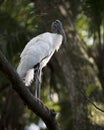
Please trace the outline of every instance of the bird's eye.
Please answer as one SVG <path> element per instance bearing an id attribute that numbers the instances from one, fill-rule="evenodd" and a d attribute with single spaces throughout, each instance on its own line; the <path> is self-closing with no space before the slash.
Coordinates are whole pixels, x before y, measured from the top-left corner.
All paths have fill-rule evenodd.
<path id="1" fill-rule="evenodd" d="M 54 22 L 61 23 L 61 21 L 57 20 Z"/>
<path id="2" fill-rule="evenodd" d="M 62 25 L 61 21 L 60 20 L 56 20 L 55 23 Z"/>

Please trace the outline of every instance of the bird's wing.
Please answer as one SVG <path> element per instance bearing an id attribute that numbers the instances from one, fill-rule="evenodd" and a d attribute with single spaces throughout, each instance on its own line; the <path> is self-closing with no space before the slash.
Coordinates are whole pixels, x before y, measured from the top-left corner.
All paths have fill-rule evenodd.
<path id="1" fill-rule="evenodd" d="M 20 63 L 17 69 L 17 71 L 22 78 L 25 76 L 28 70 L 33 68 L 36 64 L 40 63 L 42 60 L 43 59 L 51 54 L 53 48 L 52 47 L 50 43 L 46 42 L 45 41 L 41 39 L 37 39 L 35 42 L 35 44 L 32 44 L 31 41 L 29 42 L 28 46 L 25 47 L 21 55 L 21 58 Z"/>
<path id="2" fill-rule="evenodd" d="M 60 35 L 46 32 L 46 33 L 41 34 L 34 38 L 30 41 L 27 44 L 22 52 L 20 58 L 21 56 L 21 59 L 19 65 L 17 69 L 17 71 L 20 76 L 20 77 L 25 79 L 25 85 L 27 82 L 27 85 L 31 84 L 31 82 L 33 79 L 34 72 L 33 69 L 34 66 L 41 62 L 42 67 L 46 66 L 46 65 L 52 56 L 56 49 L 57 50 L 58 50 L 62 42 L 62 36 Z"/>

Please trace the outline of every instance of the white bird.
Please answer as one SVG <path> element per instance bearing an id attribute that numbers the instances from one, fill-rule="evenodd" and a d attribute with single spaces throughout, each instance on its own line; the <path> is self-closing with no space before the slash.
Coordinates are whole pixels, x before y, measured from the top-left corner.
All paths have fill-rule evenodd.
<path id="1" fill-rule="evenodd" d="M 29 41 L 22 52 L 20 56 L 20 62 L 17 68 L 17 72 L 19 75 L 24 81 L 26 86 L 30 86 L 35 76 L 36 89 L 35 92 L 36 97 L 39 98 L 40 98 L 40 94 L 41 78 L 41 74 L 42 70 L 47 64 L 54 53 L 56 50 L 57 52 L 62 43 L 66 41 L 66 37 L 61 21 L 57 20 L 54 22 L 53 22 L 51 27 L 52 33 L 48 32 L 46 32 L 35 37 Z"/>

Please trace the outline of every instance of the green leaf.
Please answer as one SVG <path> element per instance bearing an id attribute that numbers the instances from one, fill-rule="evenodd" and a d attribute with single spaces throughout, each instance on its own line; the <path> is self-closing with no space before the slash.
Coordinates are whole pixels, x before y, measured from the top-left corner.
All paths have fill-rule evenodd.
<path id="1" fill-rule="evenodd" d="M 89 96 L 90 96 L 90 94 L 94 91 L 95 87 L 93 84 L 91 84 L 87 87 L 86 91 L 86 95 Z"/>

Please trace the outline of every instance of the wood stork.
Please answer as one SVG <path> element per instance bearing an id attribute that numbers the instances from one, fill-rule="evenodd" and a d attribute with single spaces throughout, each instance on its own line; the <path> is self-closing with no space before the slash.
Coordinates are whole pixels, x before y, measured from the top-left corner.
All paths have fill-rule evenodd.
<path id="1" fill-rule="evenodd" d="M 52 23 L 51 28 L 52 33 L 48 32 L 46 32 L 35 37 L 30 40 L 25 47 L 20 56 L 20 62 L 17 68 L 17 72 L 19 75 L 24 81 L 26 86 L 30 86 L 35 76 L 35 82 L 36 86 L 35 95 L 37 98 L 40 98 L 40 94 L 41 80 L 41 75 L 43 67 L 45 67 L 56 50 L 57 52 L 59 48 L 62 43 L 66 41 L 66 37 L 61 21 L 57 20 Z"/>

